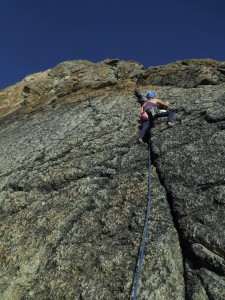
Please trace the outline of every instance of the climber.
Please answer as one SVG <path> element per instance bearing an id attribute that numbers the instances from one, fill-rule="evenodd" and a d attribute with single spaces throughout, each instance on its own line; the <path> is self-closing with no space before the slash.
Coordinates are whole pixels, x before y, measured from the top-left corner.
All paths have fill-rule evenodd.
<path id="1" fill-rule="evenodd" d="M 156 93 L 153 91 L 149 91 L 146 95 L 146 96 L 148 100 L 141 106 L 140 113 L 140 117 L 142 125 L 142 127 L 139 134 L 139 142 L 142 143 L 144 142 L 143 139 L 145 135 L 150 128 L 153 123 L 154 119 L 159 118 L 157 117 L 167 116 L 167 123 L 168 127 L 172 127 L 173 126 L 174 116 L 173 112 L 171 110 L 167 110 L 170 104 L 168 101 L 163 101 L 157 98 L 156 97 Z M 165 109 L 163 110 L 159 108 L 161 108 L 166 108 L 166 111 Z"/>

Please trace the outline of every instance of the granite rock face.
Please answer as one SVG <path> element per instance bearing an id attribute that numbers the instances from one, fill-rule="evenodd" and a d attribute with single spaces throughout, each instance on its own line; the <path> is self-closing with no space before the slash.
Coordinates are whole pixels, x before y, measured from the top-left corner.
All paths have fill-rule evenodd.
<path id="1" fill-rule="evenodd" d="M 213 60 L 190 60 L 180 61 L 163 66 L 149 68 L 148 70 L 140 74 L 139 80 L 142 85 L 146 85 L 150 84 L 166 86 L 173 86 L 187 88 L 196 87 L 202 85 L 216 85 L 225 82 L 225 63 L 221 63 Z"/>
<path id="2" fill-rule="evenodd" d="M 160 98 L 169 100 L 176 117 L 174 128 L 167 128 L 165 118 L 158 119 L 151 131 L 150 143 L 152 164 L 151 169 L 151 211 L 144 259 L 138 291 L 138 299 L 160 300 L 164 299 L 221 300 L 225 298 L 225 131 L 225 63 L 209 60 L 190 60 L 144 70 L 138 62 L 108 59 L 96 64 L 86 61 L 70 61 L 62 63 L 50 70 L 28 76 L 23 81 L 0 92 L 0 210 L 1 214 L 0 233 L 1 238 L 0 251 L 0 299 L 6 300 L 51 299 L 129 299 L 132 294 L 146 210 L 148 189 L 148 164 L 149 150 L 147 144 L 137 144 L 139 104 L 134 94 L 135 89 L 143 95 L 150 89 L 154 89 Z"/>

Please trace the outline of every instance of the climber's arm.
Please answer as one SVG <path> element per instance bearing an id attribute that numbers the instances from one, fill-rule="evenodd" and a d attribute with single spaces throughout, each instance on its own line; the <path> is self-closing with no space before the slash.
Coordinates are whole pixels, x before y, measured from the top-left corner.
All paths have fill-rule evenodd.
<path id="1" fill-rule="evenodd" d="M 167 107 L 171 104 L 167 101 L 163 101 L 159 99 L 157 99 L 157 104 L 158 104 L 164 107 Z"/>

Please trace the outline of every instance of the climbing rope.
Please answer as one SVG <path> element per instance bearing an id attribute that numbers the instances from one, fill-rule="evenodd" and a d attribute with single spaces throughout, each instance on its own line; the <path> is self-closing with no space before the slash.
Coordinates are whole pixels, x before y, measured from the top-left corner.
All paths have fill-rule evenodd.
<path id="1" fill-rule="evenodd" d="M 149 152 L 148 159 L 148 198 L 146 214 L 145 220 L 145 224 L 143 232 L 142 240 L 140 250 L 139 262 L 136 277 L 133 295 L 132 300 L 136 300 L 137 298 L 137 294 L 139 282 L 140 278 L 144 255 L 145 245 L 147 237 L 148 227 L 148 222 L 150 214 L 151 202 L 151 154 L 150 145 L 148 148 L 148 154 Z"/>

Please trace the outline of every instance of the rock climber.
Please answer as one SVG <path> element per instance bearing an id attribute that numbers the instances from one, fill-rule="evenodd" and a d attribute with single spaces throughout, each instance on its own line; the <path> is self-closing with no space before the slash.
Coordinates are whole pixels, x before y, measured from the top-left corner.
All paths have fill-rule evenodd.
<path id="1" fill-rule="evenodd" d="M 168 101 L 163 101 L 157 98 L 156 99 L 156 94 L 154 91 L 151 91 L 147 92 L 146 97 L 148 100 L 141 106 L 140 113 L 140 117 L 142 125 L 142 127 L 139 134 L 139 142 L 142 143 L 144 142 L 143 139 L 148 130 L 150 129 L 153 122 L 155 118 L 161 117 L 163 116 L 167 116 L 167 123 L 168 127 L 172 127 L 173 125 L 174 117 L 174 113 L 170 110 L 162 110 L 159 108 L 164 108 L 168 109 L 168 108 L 170 104 Z"/>

